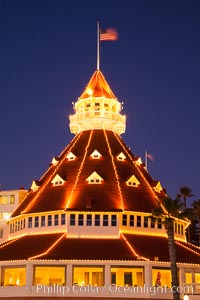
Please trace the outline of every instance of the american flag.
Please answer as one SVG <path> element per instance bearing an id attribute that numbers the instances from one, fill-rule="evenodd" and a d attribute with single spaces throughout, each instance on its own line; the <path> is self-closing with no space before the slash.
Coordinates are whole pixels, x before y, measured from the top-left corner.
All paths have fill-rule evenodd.
<path id="1" fill-rule="evenodd" d="M 112 28 L 109 28 L 105 29 L 100 29 L 100 41 L 114 41 L 118 39 L 118 33 L 116 29 Z"/>

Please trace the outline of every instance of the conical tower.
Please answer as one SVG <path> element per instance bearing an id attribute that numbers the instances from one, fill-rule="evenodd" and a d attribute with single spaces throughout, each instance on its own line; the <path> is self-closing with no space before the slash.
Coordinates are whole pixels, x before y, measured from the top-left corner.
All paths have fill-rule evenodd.
<path id="1" fill-rule="evenodd" d="M 165 285 L 171 285 L 166 229 L 161 219 L 155 220 L 150 217 L 153 209 L 162 203 L 166 193 L 160 182 L 153 179 L 147 171 L 140 157 L 134 155 L 119 136 L 126 131 L 126 117 L 121 114 L 122 104 L 115 96 L 100 70 L 95 71 L 85 89 L 74 105 L 74 115 L 70 116 L 70 131 L 76 135 L 59 156 L 53 157 L 49 167 L 40 179 L 33 181 L 28 194 L 13 213 L 8 223 L 8 235 L 6 241 L 0 245 L 0 260 L 3 271 L 2 276 L 3 286 L 16 285 L 27 287 L 26 292 L 30 296 L 46 296 L 42 287 L 38 292 L 38 285 L 52 285 L 67 286 L 70 292 L 68 296 L 82 296 L 80 286 L 88 286 L 101 287 L 101 297 L 111 296 L 113 290 L 104 290 L 103 286 L 137 286 L 154 285 L 154 277 L 163 271 L 165 275 L 163 280 Z M 175 235 L 177 247 L 177 259 L 183 276 L 185 266 L 194 273 L 200 262 L 200 248 L 187 244 L 185 232 L 189 222 L 177 219 L 175 223 Z M 151 298 L 151 293 L 147 292 L 144 298 Z M 90 296 L 90 292 L 86 290 L 85 297 Z"/>

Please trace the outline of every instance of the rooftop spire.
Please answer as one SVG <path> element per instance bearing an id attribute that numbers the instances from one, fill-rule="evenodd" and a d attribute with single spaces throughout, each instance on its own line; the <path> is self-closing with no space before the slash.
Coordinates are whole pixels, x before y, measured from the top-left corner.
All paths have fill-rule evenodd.
<path id="1" fill-rule="evenodd" d="M 103 75 L 101 70 L 95 71 L 86 87 L 83 92 L 74 105 L 75 114 L 70 117 L 70 128 L 71 132 L 76 134 L 80 132 L 85 130 L 98 129 L 103 129 L 110 130 L 118 134 L 121 134 L 125 132 L 126 121 L 125 116 L 120 114 L 122 107 L 122 105 L 117 99 Z"/>

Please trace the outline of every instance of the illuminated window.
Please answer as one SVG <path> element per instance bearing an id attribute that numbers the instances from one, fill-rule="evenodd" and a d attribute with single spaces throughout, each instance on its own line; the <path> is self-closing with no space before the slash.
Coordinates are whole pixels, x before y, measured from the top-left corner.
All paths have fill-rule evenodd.
<path id="1" fill-rule="evenodd" d="M 103 215 L 103 226 L 108 226 L 108 215 Z"/>
<path id="2" fill-rule="evenodd" d="M 103 180 L 103 179 L 99 174 L 94 171 L 86 180 L 86 182 L 87 180 L 89 184 L 101 184 Z"/>
<path id="3" fill-rule="evenodd" d="M 144 227 L 147 228 L 148 226 L 148 219 L 150 219 L 146 216 L 144 216 Z"/>
<path id="4" fill-rule="evenodd" d="M 48 220 L 47 224 L 48 226 L 52 226 L 52 215 L 48 215 Z"/>
<path id="5" fill-rule="evenodd" d="M 97 214 L 95 216 L 95 226 L 100 226 L 100 216 L 101 215 Z"/>
<path id="6" fill-rule="evenodd" d="M 41 227 L 45 227 L 45 216 L 41 216 Z"/>
<path id="7" fill-rule="evenodd" d="M 54 224 L 55 226 L 59 225 L 59 215 L 57 214 L 55 215 L 54 216 Z"/>
<path id="8" fill-rule="evenodd" d="M 71 226 L 75 226 L 75 214 L 70 214 L 70 224 Z"/>
<path id="9" fill-rule="evenodd" d="M 141 227 L 141 216 L 137 216 L 137 227 Z"/>
<path id="10" fill-rule="evenodd" d="M 86 220 L 86 224 L 87 226 L 91 226 L 92 224 L 92 215 L 90 214 L 88 214 Z"/>
<path id="11" fill-rule="evenodd" d="M 111 226 L 117 226 L 117 216 L 115 215 L 111 215 Z"/>
<path id="12" fill-rule="evenodd" d="M 57 166 L 58 161 L 54 156 L 51 162 L 51 164 L 55 166 L 56 164 Z"/>
<path id="13" fill-rule="evenodd" d="M 118 160 L 124 161 L 126 158 L 126 157 L 122 151 L 117 157 Z"/>
<path id="14" fill-rule="evenodd" d="M 103 286 L 104 284 L 104 269 L 103 267 L 93 266 L 94 267 L 86 266 L 74 266 L 73 269 L 73 285 L 84 285 L 99 286 Z"/>
<path id="15" fill-rule="evenodd" d="M 130 215 L 129 222 L 129 226 L 134 226 L 134 215 Z"/>
<path id="16" fill-rule="evenodd" d="M 65 225 L 65 214 L 61 214 L 61 225 Z"/>
<path id="17" fill-rule="evenodd" d="M 124 215 L 123 213 L 122 218 L 122 225 L 125 226 L 127 225 L 127 215 Z"/>
<path id="18" fill-rule="evenodd" d="M 71 152 L 69 152 L 66 157 L 69 161 L 75 160 L 76 156 Z"/>
<path id="19" fill-rule="evenodd" d="M 135 175 L 132 175 L 128 180 L 127 182 L 126 182 L 128 186 L 137 187 L 138 187 L 140 183 L 138 179 L 137 179 Z"/>
<path id="20" fill-rule="evenodd" d="M 186 272 L 185 275 L 185 280 L 186 284 L 191 284 L 192 282 L 192 273 L 190 272 Z"/>
<path id="21" fill-rule="evenodd" d="M 61 178 L 57 173 L 56 175 L 51 182 L 51 184 L 52 182 L 54 186 L 56 186 L 63 185 L 65 181 L 63 178 Z"/>
<path id="22" fill-rule="evenodd" d="M 14 204 L 15 202 L 15 195 L 11 195 L 10 198 L 10 204 Z"/>
<path id="23" fill-rule="evenodd" d="M 39 227 L 39 217 L 37 215 L 35 218 L 35 227 Z"/>
<path id="24" fill-rule="evenodd" d="M 156 185 L 155 187 L 154 185 L 154 190 L 159 193 L 163 190 L 162 186 L 159 180 Z"/>
<path id="25" fill-rule="evenodd" d="M 91 158 L 94 159 L 99 159 L 103 156 L 96 150 L 94 150 L 90 155 Z"/>
<path id="26" fill-rule="evenodd" d="M 0 229 L 0 238 L 3 238 L 3 229 Z"/>
<path id="27" fill-rule="evenodd" d="M 65 285 L 66 283 L 66 275 L 65 277 L 66 271 L 66 267 L 64 266 L 34 266 L 34 275 L 33 284 L 35 285 L 39 284 L 54 285 Z"/>
<path id="28" fill-rule="evenodd" d="M 117 286 L 143 286 L 144 284 L 144 269 L 141 267 L 122 267 L 112 266 L 111 269 L 111 283 L 116 285 Z"/>
<path id="29" fill-rule="evenodd" d="M 32 217 L 29 217 L 28 220 L 28 228 L 32 228 Z"/>
<path id="30" fill-rule="evenodd" d="M 84 215 L 83 214 L 79 214 L 78 217 L 78 224 L 79 226 L 83 226 L 84 224 Z"/>
<path id="31" fill-rule="evenodd" d="M 138 166 L 142 165 L 142 161 L 140 157 L 137 157 L 139 158 L 135 161 L 137 165 L 140 165 Z"/>
<path id="32" fill-rule="evenodd" d="M 166 269 L 157 268 L 153 268 L 152 271 L 152 286 L 162 286 L 171 287 L 171 270 L 166 268 Z"/>
<path id="33" fill-rule="evenodd" d="M 23 267 L 17 266 L 13 266 L 15 267 L 2 267 L 2 285 L 5 286 L 24 286 L 26 283 L 26 271 L 25 267 L 21 266 Z"/>

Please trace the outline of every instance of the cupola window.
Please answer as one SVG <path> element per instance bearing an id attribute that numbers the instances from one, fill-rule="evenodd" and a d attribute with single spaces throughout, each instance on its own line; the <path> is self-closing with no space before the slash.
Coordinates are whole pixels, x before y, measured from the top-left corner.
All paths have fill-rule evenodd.
<path id="1" fill-rule="evenodd" d="M 132 175 L 128 180 L 127 182 L 126 182 L 128 186 L 137 187 L 138 187 L 140 183 L 138 179 L 137 179 L 135 175 Z"/>
<path id="2" fill-rule="evenodd" d="M 101 184 L 103 180 L 103 179 L 98 173 L 94 172 L 85 180 L 88 181 L 89 184 Z"/>
<path id="3" fill-rule="evenodd" d="M 124 161 L 126 158 L 126 157 L 122 151 L 117 157 L 118 160 Z"/>
<path id="4" fill-rule="evenodd" d="M 66 180 L 62 180 L 64 179 L 62 178 L 57 174 L 51 182 L 51 184 L 52 182 L 54 186 L 56 186 L 63 185 L 65 181 Z"/>
<path id="5" fill-rule="evenodd" d="M 69 161 L 74 160 L 75 160 L 76 156 L 71 152 L 69 152 L 66 157 Z"/>
<path id="6" fill-rule="evenodd" d="M 94 150 L 90 155 L 91 158 L 94 159 L 99 159 L 103 156 L 96 150 Z"/>

